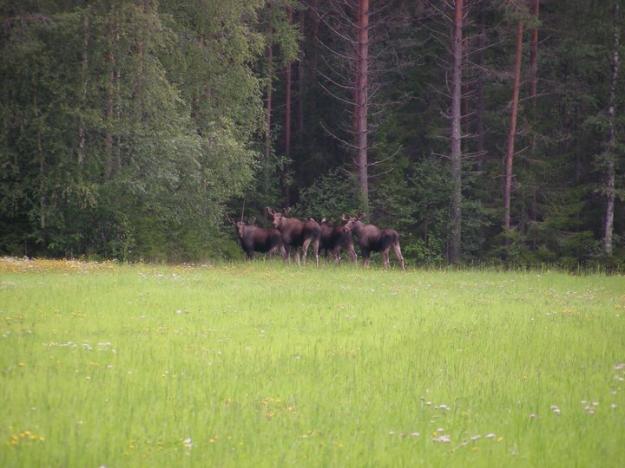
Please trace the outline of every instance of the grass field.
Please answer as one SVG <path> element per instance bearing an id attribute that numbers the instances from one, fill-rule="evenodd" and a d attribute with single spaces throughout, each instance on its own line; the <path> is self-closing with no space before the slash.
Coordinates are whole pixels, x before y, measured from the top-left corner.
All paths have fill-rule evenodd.
<path id="1" fill-rule="evenodd" d="M 0 272 L 0 466 L 126 467 L 130 466 L 625 466 L 625 277 L 577 276 L 556 272 L 432 271 L 366 271 L 348 266 L 298 267 L 269 262 L 193 267 L 99 264 L 1 259 Z"/>

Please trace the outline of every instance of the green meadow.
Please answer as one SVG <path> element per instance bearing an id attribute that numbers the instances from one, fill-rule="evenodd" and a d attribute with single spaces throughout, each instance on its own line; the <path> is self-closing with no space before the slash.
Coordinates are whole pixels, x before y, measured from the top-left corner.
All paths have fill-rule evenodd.
<path id="1" fill-rule="evenodd" d="M 573 275 L 560 272 L 498 272 L 491 270 L 365 270 L 348 265 L 294 266 L 275 261 L 195 266 L 130 265 L 0 259 L 0 467 L 34 466 L 105 467 L 148 466 L 373 466 L 623 466 L 625 462 L 625 278 L 621 276 Z"/>

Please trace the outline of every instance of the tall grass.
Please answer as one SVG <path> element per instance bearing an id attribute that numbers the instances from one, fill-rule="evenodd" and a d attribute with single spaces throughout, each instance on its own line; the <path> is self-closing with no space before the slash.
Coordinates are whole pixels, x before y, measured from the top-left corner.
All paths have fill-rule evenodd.
<path id="1" fill-rule="evenodd" d="M 68 262 L 22 262 L 0 260 L 0 466 L 372 466 L 624 466 L 625 452 L 625 278 L 599 275 L 575 276 L 554 272 L 434 271 L 367 271 L 349 266 L 297 267 L 268 262 L 196 267 L 130 266 Z"/>

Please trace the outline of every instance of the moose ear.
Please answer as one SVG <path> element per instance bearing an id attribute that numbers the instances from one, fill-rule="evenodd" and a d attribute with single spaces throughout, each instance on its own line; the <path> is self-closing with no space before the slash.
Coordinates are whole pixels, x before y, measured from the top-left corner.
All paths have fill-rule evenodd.
<path id="1" fill-rule="evenodd" d="M 269 218 L 271 218 L 275 212 L 272 208 L 268 207 L 266 207 L 265 210 L 266 216 Z"/>
<path id="2" fill-rule="evenodd" d="M 249 221 L 249 224 L 255 224 L 256 220 L 256 217 L 252 217 Z"/>
<path id="3" fill-rule="evenodd" d="M 320 224 L 328 222 L 327 221 L 327 220 L 325 217 L 321 219 Z"/>
<path id="4" fill-rule="evenodd" d="M 286 207 L 285 209 L 284 207 L 283 214 L 285 215 L 289 214 L 291 210 L 291 208 L 290 207 Z"/>
<path id="5" fill-rule="evenodd" d="M 341 220 L 344 221 L 348 221 L 348 217 L 343 213 L 341 217 Z"/>
<path id="6" fill-rule="evenodd" d="M 362 220 L 365 216 L 365 214 L 361 212 L 357 215 L 357 219 L 359 220 Z"/>

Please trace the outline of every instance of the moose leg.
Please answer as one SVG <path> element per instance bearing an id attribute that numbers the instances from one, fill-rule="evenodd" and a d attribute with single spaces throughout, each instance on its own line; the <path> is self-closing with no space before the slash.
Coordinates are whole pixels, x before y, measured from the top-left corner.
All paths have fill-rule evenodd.
<path id="1" fill-rule="evenodd" d="M 340 246 L 337 246 L 332 249 L 332 256 L 334 257 L 335 263 L 336 264 L 338 265 L 340 261 Z"/>
<path id="2" fill-rule="evenodd" d="M 267 253 L 269 258 L 271 258 L 275 255 L 280 255 L 284 256 L 279 246 L 273 246 Z"/>
<path id="3" fill-rule="evenodd" d="M 366 269 L 369 265 L 369 263 L 370 251 L 367 249 L 362 249 L 363 263 L 363 265 Z"/>
<path id="4" fill-rule="evenodd" d="M 352 261 L 352 262 L 357 263 L 357 255 L 354 248 L 353 244 L 349 244 L 346 249 Z"/>
<path id="5" fill-rule="evenodd" d="M 291 261 L 291 247 L 288 245 L 287 244 L 284 248 L 284 252 L 283 257 L 285 261 L 285 262 L 290 263 Z"/>
<path id="6" fill-rule="evenodd" d="M 399 242 L 397 242 L 393 244 L 394 253 L 401 265 L 402 270 L 405 270 L 405 263 L 401 250 Z"/>
<path id="7" fill-rule="evenodd" d="M 303 255 L 303 262 L 305 265 L 306 261 L 306 260 L 308 248 L 312 240 L 312 238 L 306 238 L 303 243 L 302 247 Z"/>
<path id="8" fill-rule="evenodd" d="M 386 248 L 382 251 L 383 261 L 384 268 L 388 268 L 390 265 L 389 257 L 389 253 L 390 247 Z"/>
<path id="9" fill-rule="evenodd" d="M 315 255 L 316 262 L 316 266 L 319 267 L 319 247 L 320 241 L 319 239 L 315 239 L 312 243 L 313 251 Z"/>
<path id="10" fill-rule="evenodd" d="M 298 267 L 300 264 L 300 250 L 299 248 L 295 248 L 294 253 Z"/>

